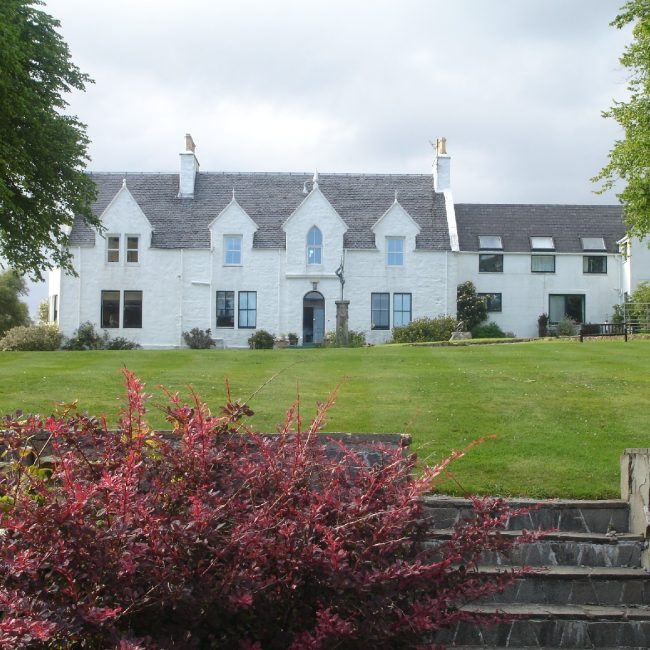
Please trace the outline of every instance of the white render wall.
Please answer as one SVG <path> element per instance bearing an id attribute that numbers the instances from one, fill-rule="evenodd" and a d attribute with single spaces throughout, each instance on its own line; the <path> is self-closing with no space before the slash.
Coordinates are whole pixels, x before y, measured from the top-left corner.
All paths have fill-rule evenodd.
<path id="1" fill-rule="evenodd" d="M 341 262 L 346 225 L 317 187 L 283 224 L 287 248 L 257 249 L 253 247 L 256 226 L 235 199 L 210 224 L 210 249 L 151 249 L 151 225 L 125 186 L 121 188 L 102 216 L 107 235 L 121 235 L 120 263 L 108 263 L 105 238 L 97 234 L 95 246 L 76 247 L 71 250 L 78 278 L 55 271 L 50 274 L 50 296 L 59 295 L 59 322 L 62 332 L 69 337 L 86 320 L 101 325 L 101 290 L 141 290 L 143 294 L 142 328 L 110 328 L 109 335 L 125 337 L 147 347 L 182 347 L 182 333 L 196 327 L 210 331 L 228 347 L 244 347 L 253 330 L 238 328 L 236 312 L 234 328 L 216 328 L 216 291 L 224 291 L 257 291 L 257 329 L 265 329 L 275 335 L 295 333 L 303 340 L 303 297 L 314 289 L 324 296 L 326 332 L 335 330 L 337 301 L 341 296 L 341 287 L 335 271 Z M 391 330 L 371 330 L 371 293 L 390 293 L 390 328 L 393 324 L 393 293 L 411 293 L 413 318 L 456 314 L 456 285 L 470 279 L 480 293 L 502 293 L 502 313 L 490 313 L 488 319 L 519 336 L 536 336 L 538 315 L 549 312 L 549 294 L 585 294 L 585 322 L 603 322 L 612 318 L 612 305 L 622 302 L 623 291 L 631 292 L 640 281 L 650 280 L 650 251 L 645 242 L 633 242 L 629 259 L 609 253 L 607 274 L 583 274 L 583 254 L 556 254 L 556 273 L 531 273 L 530 253 L 504 253 L 504 273 L 478 273 L 478 253 L 415 250 L 418 226 L 397 201 L 374 223 L 375 248 L 346 250 L 344 261 L 344 299 L 349 301 L 349 329 L 365 332 L 369 343 L 389 341 Z M 316 224 L 323 235 L 322 265 L 307 265 L 307 232 Z M 224 239 L 225 235 L 242 235 L 242 259 L 239 265 L 224 264 Z M 387 265 L 386 237 L 404 237 L 404 265 Z M 138 264 L 126 264 L 126 235 L 138 235 L 140 243 Z"/>
<path id="2" fill-rule="evenodd" d="M 623 280 L 622 287 L 624 292 L 631 294 L 639 283 L 650 281 L 650 249 L 649 247 L 650 241 L 649 237 L 642 240 L 635 239 L 626 240 L 628 255 L 622 260 L 623 276 Z"/>
<path id="3" fill-rule="evenodd" d="M 585 322 L 601 323 L 611 319 L 614 304 L 620 303 L 621 270 L 620 255 L 607 255 L 607 274 L 584 274 L 582 254 L 555 254 L 555 273 L 531 273 L 531 253 L 504 253 L 503 273 L 478 273 L 479 254 L 475 252 L 458 253 L 458 283 L 471 280 L 479 293 L 502 293 L 502 312 L 490 312 L 487 320 L 497 323 L 502 329 L 523 337 L 538 336 L 537 319 L 543 313 L 549 314 L 549 294 L 585 294 Z"/>
<path id="4" fill-rule="evenodd" d="M 334 331 L 336 322 L 336 302 L 341 296 L 341 287 L 335 271 L 341 262 L 346 225 L 318 189 L 313 190 L 285 223 L 286 249 L 254 249 L 253 242 L 256 225 L 234 199 L 211 223 L 211 249 L 158 249 L 150 247 L 151 226 L 126 187 L 120 190 L 102 216 L 107 235 L 121 235 L 120 263 L 108 263 L 105 238 L 97 234 L 95 246 L 72 248 L 77 277 L 62 275 L 59 287 L 53 274 L 49 294 L 60 294 L 60 328 L 65 335 L 71 336 L 81 323 L 90 321 L 100 330 L 102 290 L 143 290 L 142 328 L 110 328 L 111 337 L 122 336 L 149 348 L 182 346 L 182 332 L 195 328 L 211 329 L 213 337 L 222 340 L 227 347 L 243 347 L 254 330 L 237 328 L 237 314 L 234 328 L 216 328 L 216 292 L 221 291 L 257 291 L 257 329 L 265 329 L 276 335 L 294 333 L 303 338 L 303 298 L 314 288 L 323 295 L 325 306 L 325 331 Z M 415 237 L 419 228 L 397 202 L 376 224 L 376 250 L 346 250 L 344 299 L 350 301 L 350 329 L 364 331 L 370 343 L 390 340 L 391 330 L 370 331 L 372 291 L 391 293 L 391 328 L 392 324 L 392 293 L 412 293 L 412 317 L 435 316 L 454 311 L 456 302 L 449 304 L 449 253 L 415 250 Z M 306 254 L 307 232 L 316 224 L 323 235 L 322 265 L 308 265 Z M 224 235 L 242 235 L 242 259 L 240 265 L 225 265 L 224 260 Z M 387 265 L 386 240 L 389 236 L 405 237 L 404 266 Z M 125 263 L 125 238 L 127 234 L 140 236 L 139 263 Z"/>

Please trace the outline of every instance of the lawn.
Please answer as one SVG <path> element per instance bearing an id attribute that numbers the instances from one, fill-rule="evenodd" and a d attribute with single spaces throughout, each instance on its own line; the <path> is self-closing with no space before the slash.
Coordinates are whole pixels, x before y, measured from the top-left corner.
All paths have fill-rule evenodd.
<path id="1" fill-rule="evenodd" d="M 600 341 L 581 344 L 561 341 L 458 347 L 380 346 L 356 349 L 114 351 L 0 354 L 0 414 L 16 411 L 50 413 L 53 402 L 78 400 L 81 408 L 93 414 L 107 413 L 114 421 L 122 394 L 120 368 L 125 366 L 138 373 L 153 394 L 151 420 L 155 426 L 164 426 L 163 414 L 154 406 L 163 400 L 158 385 L 181 391 L 190 383 L 215 410 L 224 401 L 226 377 L 235 396 L 249 401 L 255 413 L 252 424 L 261 430 L 274 430 L 289 405 L 299 394 L 305 418 L 314 413 L 314 403 L 339 386 L 338 400 L 329 415 L 327 431 L 410 433 L 419 458 L 434 462 L 478 437 L 496 434 L 496 440 L 485 442 L 453 465 L 453 478 L 440 487 L 446 492 L 541 496 L 606 498 L 619 495 L 619 456 L 624 448 L 650 446 L 646 403 L 650 392 L 650 341 Z"/>

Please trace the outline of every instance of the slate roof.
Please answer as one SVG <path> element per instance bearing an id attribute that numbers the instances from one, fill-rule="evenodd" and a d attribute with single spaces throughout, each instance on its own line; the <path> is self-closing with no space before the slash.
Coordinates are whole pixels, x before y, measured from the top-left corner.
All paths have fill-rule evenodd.
<path id="1" fill-rule="evenodd" d="M 491 204 L 456 204 L 455 209 L 459 239 L 460 251 L 479 251 L 478 239 L 479 235 L 501 235 L 504 252 L 530 252 L 530 236 L 553 236 L 555 245 L 555 253 L 583 252 L 580 237 L 604 237 L 607 253 L 618 253 L 617 241 L 625 235 L 621 206 L 613 205 L 603 206 L 597 205 Z"/>
<path id="2" fill-rule="evenodd" d="M 312 189 L 312 174 L 264 173 L 197 173 L 194 198 L 178 199 L 179 174 L 111 173 L 91 173 L 99 194 L 92 210 L 100 216 L 120 189 L 124 177 L 129 190 L 154 228 L 152 246 L 160 248 L 208 248 L 210 244 L 208 225 L 231 202 L 233 187 L 237 201 L 259 227 L 254 239 L 254 248 L 285 248 L 285 233 L 280 227 L 305 198 L 303 187 L 306 181 L 308 190 Z M 375 247 L 372 226 L 394 202 L 395 191 L 398 191 L 398 201 L 422 229 L 416 240 L 416 248 L 430 250 L 450 250 L 444 196 L 433 192 L 432 175 L 391 175 L 319 174 L 319 188 L 348 226 L 344 241 L 345 248 L 371 249 Z M 95 241 L 94 231 L 78 218 L 71 232 L 70 241 L 72 245 L 93 245 Z"/>

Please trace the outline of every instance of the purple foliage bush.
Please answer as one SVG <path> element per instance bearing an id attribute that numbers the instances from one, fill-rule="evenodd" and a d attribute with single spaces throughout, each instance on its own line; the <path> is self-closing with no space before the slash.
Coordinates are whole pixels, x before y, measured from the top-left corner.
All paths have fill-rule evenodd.
<path id="1" fill-rule="evenodd" d="M 461 605 L 506 586 L 516 571 L 487 579 L 475 570 L 483 549 L 504 550 L 513 542 L 495 533 L 510 514 L 502 503 L 477 499 L 475 518 L 458 529 L 432 557 L 421 543 L 427 527 L 418 499 L 460 451 L 437 466 L 413 473 L 415 459 L 399 449 L 382 449 L 384 463 L 368 468 L 361 457 L 342 446 L 337 458 L 328 457 L 316 436 L 334 399 L 318 406 L 315 419 L 304 428 L 296 402 L 289 410 L 277 437 L 264 436 L 244 426 L 250 407 L 230 398 L 217 416 L 193 392 L 188 403 L 168 392 L 166 414 L 174 435 L 165 437 L 147 425 L 143 384 L 126 370 L 127 399 L 116 431 L 109 430 L 105 420 L 79 415 L 68 409 L 46 418 L 17 415 L 3 419 L 0 433 L 5 449 L 0 486 L 0 648 L 202 648 L 281 649 L 432 648 L 432 633 L 459 620 L 478 620 Z M 39 451 L 33 440 L 44 432 L 50 437 L 45 451 Z"/>

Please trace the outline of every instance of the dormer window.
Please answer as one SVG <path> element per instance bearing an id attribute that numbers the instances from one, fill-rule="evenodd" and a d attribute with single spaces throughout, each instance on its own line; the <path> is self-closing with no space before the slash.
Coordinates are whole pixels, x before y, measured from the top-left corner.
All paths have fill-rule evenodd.
<path id="1" fill-rule="evenodd" d="M 555 250 L 555 246 L 553 237 L 533 236 L 535 237 L 530 237 L 530 242 L 531 250 L 537 251 L 538 250 L 550 251 Z"/>
<path id="2" fill-rule="evenodd" d="M 242 261 L 242 235 L 226 235 L 224 238 L 224 265 L 231 266 L 241 265 Z"/>
<path id="3" fill-rule="evenodd" d="M 389 237 L 386 239 L 387 247 L 387 266 L 403 266 L 404 262 L 404 238 Z"/>
<path id="4" fill-rule="evenodd" d="M 581 240 L 582 249 L 585 251 L 605 251 L 606 249 L 605 243 L 603 237 L 582 237 Z"/>
<path id="5" fill-rule="evenodd" d="M 307 265 L 318 265 L 322 264 L 322 234 L 319 228 L 314 226 L 308 231 L 307 242 Z"/>
<path id="6" fill-rule="evenodd" d="M 502 240 L 501 236 L 485 235 L 479 235 L 479 250 L 503 250 Z"/>
<path id="7" fill-rule="evenodd" d="M 128 235 L 126 238 L 126 262 L 129 264 L 137 264 L 139 261 L 139 237 L 135 235 Z"/>
<path id="8" fill-rule="evenodd" d="M 106 239 L 107 245 L 107 259 L 106 257 L 108 263 L 119 263 L 120 259 L 120 235 L 108 235 Z"/>

